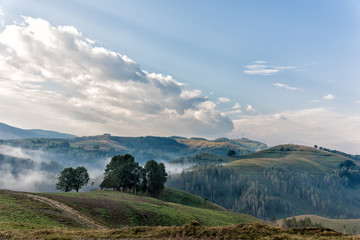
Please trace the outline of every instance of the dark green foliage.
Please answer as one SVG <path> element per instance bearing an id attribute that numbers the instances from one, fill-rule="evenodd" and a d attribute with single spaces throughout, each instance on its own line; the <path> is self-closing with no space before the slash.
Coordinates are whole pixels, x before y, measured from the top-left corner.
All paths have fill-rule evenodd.
<path id="1" fill-rule="evenodd" d="M 163 163 L 158 164 L 155 160 L 151 160 L 146 163 L 145 168 L 147 176 L 148 192 L 153 195 L 157 194 L 164 189 L 164 185 L 167 180 L 167 174 L 165 170 L 165 167 Z"/>
<path id="2" fill-rule="evenodd" d="M 56 185 L 56 189 L 66 192 L 68 192 L 74 190 L 77 192 L 81 189 L 81 187 L 87 184 L 89 180 L 89 176 L 87 171 L 86 168 L 82 167 L 78 167 L 75 169 L 71 167 L 69 168 L 65 168 L 60 174 L 58 178 L 58 182 Z"/>
<path id="3" fill-rule="evenodd" d="M 360 166 L 356 165 L 353 161 L 349 160 L 345 160 L 339 164 L 339 167 L 333 172 L 326 175 L 325 178 L 328 184 L 330 184 L 334 186 L 338 186 L 353 187 L 359 184 L 360 184 Z"/>
<path id="4" fill-rule="evenodd" d="M 231 157 L 235 155 L 236 153 L 234 150 L 230 149 L 229 151 L 228 149 L 227 156 Z"/>
<path id="5" fill-rule="evenodd" d="M 121 190 L 124 192 L 128 190 L 132 190 L 134 194 L 140 191 L 143 193 L 147 192 L 154 195 L 157 194 L 164 189 L 164 184 L 167 179 L 167 175 L 164 164 L 160 163 L 159 165 L 154 159 L 147 162 L 144 168 L 140 167 L 138 163 L 135 161 L 134 157 L 129 154 L 114 156 L 106 167 L 105 172 L 105 176 L 103 181 L 100 185 L 101 188 L 111 188 L 115 190 Z"/>
<path id="6" fill-rule="evenodd" d="M 56 189 L 66 192 L 68 192 L 72 190 L 73 189 L 73 185 L 75 174 L 75 168 L 74 170 L 71 166 L 70 168 L 65 168 L 60 174 L 58 178 L 58 182 L 56 185 Z"/>
<path id="7" fill-rule="evenodd" d="M 73 187 L 76 192 L 78 192 L 81 188 L 83 186 L 87 184 L 90 178 L 86 168 L 82 166 L 75 168 L 75 174 L 73 182 Z"/>

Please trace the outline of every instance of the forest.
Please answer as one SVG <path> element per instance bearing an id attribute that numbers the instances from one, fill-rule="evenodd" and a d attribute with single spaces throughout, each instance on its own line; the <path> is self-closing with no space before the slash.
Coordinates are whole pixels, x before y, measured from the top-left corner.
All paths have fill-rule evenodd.
<path id="1" fill-rule="evenodd" d="M 178 188 L 183 190 L 203 197 L 232 211 L 250 214 L 257 217 L 268 220 L 273 216 L 280 218 L 301 214 L 305 212 L 316 213 L 325 216 L 336 218 L 360 218 L 360 202 L 354 190 L 360 182 L 360 171 L 358 166 L 349 160 L 339 164 L 338 168 L 323 175 L 319 175 L 296 171 L 289 167 L 277 166 L 273 166 L 265 168 L 260 176 L 255 179 L 243 174 L 239 173 L 236 169 L 220 165 L 216 166 L 201 166 L 191 171 L 183 172 L 176 176 L 172 176 L 169 180 L 168 186 Z"/>

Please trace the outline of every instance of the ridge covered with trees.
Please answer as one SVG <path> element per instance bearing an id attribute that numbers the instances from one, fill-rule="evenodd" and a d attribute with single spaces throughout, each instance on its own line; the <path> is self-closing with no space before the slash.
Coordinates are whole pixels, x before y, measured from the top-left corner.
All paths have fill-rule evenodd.
<path id="1" fill-rule="evenodd" d="M 180 189 L 198 195 L 235 212 L 247 213 L 260 218 L 268 220 L 273 216 L 279 219 L 301 214 L 314 214 L 334 218 L 360 218 L 360 194 L 357 190 L 360 183 L 360 164 L 342 155 L 328 153 L 309 147 L 293 145 L 283 145 L 242 157 L 238 160 L 222 166 L 201 166 L 170 178 L 168 186 Z"/>

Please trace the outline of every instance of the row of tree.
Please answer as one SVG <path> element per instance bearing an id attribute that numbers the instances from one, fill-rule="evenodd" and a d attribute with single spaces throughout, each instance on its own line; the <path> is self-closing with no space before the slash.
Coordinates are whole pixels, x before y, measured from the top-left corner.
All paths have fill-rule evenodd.
<path id="1" fill-rule="evenodd" d="M 110 188 L 114 190 L 131 191 L 134 193 L 142 192 L 144 195 L 145 191 L 154 196 L 164 189 L 164 185 L 167 180 L 167 175 L 164 164 L 151 160 L 146 163 L 145 167 L 141 167 L 129 153 L 125 155 L 120 155 L 114 156 L 106 167 L 103 181 L 100 185 L 101 189 Z M 89 179 L 88 173 L 85 167 L 82 166 L 75 169 L 71 167 L 65 169 L 60 173 L 56 187 L 59 190 L 67 192 L 74 190 L 78 192 L 80 188 L 88 183 Z"/>
<path id="2" fill-rule="evenodd" d="M 100 185 L 101 188 L 110 188 L 114 190 L 131 191 L 134 193 L 138 193 L 139 192 L 143 193 L 147 192 L 152 195 L 158 194 L 164 187 L 164 185 L 167 180 L 167 174 L 163 163 L 158 163 L 153 160 L 148 161 L 144 167 L 141 167 L 129 153 L 125 155 L 119 155 L 112 158 L 110 162 L 106 167 L 105 172 L 105 176 L 103 181 Z"/>

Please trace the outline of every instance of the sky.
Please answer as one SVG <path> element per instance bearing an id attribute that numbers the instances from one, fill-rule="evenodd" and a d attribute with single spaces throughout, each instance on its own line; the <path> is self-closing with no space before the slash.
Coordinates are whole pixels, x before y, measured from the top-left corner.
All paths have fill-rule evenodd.
<path id="1" fill-rule="evenodd" d="M 217 1 L 113 0 L 93 1 L 71 0 L 0 0 L 0 122 L 26 129 L 38 128 L 59 131 L 84 136 L 108 133 L 121 136 L 166 136 L 205 137 L 211 139 L 219 137 L 240 138 L 245 137 L 263 142 L 271 146 L 288 143 L 321 146 L 360 155 L 360 0 L 317 0 L 273 1 L 263 0 Z"/>

